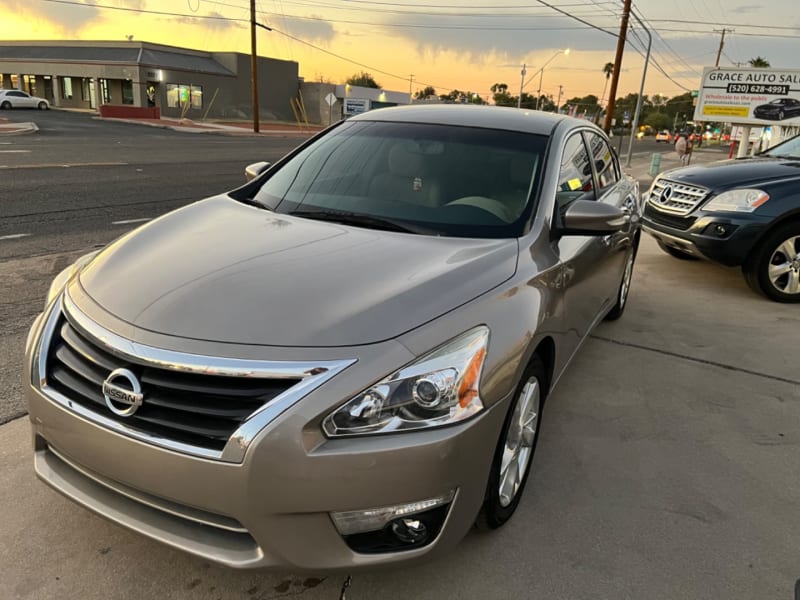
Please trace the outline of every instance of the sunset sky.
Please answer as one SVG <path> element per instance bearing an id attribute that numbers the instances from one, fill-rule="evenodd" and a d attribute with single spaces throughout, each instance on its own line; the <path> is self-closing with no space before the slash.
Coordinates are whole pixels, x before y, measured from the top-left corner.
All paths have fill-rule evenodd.
<path id="1" fill-rule="evenodd" d="M 432 84 L 440 94 L 456 88 L 489 97 L 492 83 L 506 82 L 513 94 L 519 93 L 521 63 L 528 63 L 528 78 L 550 59 L 543 76 L 542 92 L 557 97 L 559 83 L 566 98 L 593 93 L 600 97 L 604 87 L 603 64 L 613 62 L 617 39 L 606 32 L 618 32 L 622 0 L 553 0 L 546 3 L 607 31 L 598 31 L 535 0 L 413 0 L 405 2 L 384 0 L 257 0 L 258 20 L 275 31 L 258 30 L 259 54 L 298 62 L 304 78 L 340 83 L 351 74 L 365 69 L 386 89 L 408 91 L 410 74 L 414 73 L 413 91 Z M 702 66 L 713 65 L 721 35 L 713 31 L 730 27 L 720 65 L 729 66 L 759 55 L 768 59 L 773 67 L 800 68 L 800 18 L 796 0 L 764 0 L 758 5 L 752 0 L 637 0 L 633 7 L 653 32 L 653 53 L 656 63 L 648 72 L 645 93 L 672 96 L 698 87 Z M 234 50 L 249 53 L 249 0 L 0 0 L 0 40 L 123 40 L 131 34 L 134 39 L 204 50 Z M 626 46 L 618 95 L 638 91 L 644 60 L 637 50 L 646 36 L 638 24 L 632 37 L 635 46 Z M 524 90 L 535 94 L 540 82 L 537 74 Z M 137 12 L 142 10 L 177 13 L 170 15 Z M 570 54 L 553 56 L 568 47 Z"/>

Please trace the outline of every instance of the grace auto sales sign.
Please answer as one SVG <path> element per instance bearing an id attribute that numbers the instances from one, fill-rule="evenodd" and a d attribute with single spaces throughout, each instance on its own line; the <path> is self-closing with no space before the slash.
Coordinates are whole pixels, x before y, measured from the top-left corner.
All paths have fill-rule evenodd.
<path id="1" fill-rule="evenodd" d="M 705 67 L 694 116 L 695 121 L 711 121 L 761 125 L 800 125 L 800 71 L 756 68 L 727 68 Z"/>

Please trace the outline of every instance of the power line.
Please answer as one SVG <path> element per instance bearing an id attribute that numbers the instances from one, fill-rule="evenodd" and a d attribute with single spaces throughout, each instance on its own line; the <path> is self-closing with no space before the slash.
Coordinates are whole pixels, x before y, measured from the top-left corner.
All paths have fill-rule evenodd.
<path id="1" fill-rule="evenodd" d="M 725 23 L 706 21 L 692 21 L 691 24 L 696 25 L 702 25 L 723 26 L 727 28 L 734 27 L 755 28 L 759 29 L 782 30 L 797 31 L 798 27 L 787 26 L 769 25 L 744 24 L 742 23 Z M 679 23 L 687 24 L 686 20 L 670 19 L 651 19 L 650 22 Z"/>

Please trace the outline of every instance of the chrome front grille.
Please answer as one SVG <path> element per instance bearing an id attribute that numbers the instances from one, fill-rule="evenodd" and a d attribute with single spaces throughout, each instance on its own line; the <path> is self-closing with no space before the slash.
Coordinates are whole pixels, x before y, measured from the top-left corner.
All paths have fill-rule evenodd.
<path id="1" fill-rule="evenodd" d="M 695 186 L 660 178 L 655 181 L 647 202 L 657 210 L 680 215 L 686 215 L 693 211 L 709 194 L 709 189 L 699 186 Z"/>
<path id="2" fill-rule="evenodd" d="M 89 319 L 66 294 L 50 308 L 37 343 L 32 374 L 33 383 L 52 401 L 96 424 L 147 443 L 183 453 L 228 462 L 241 462 L 251 442 L 262 429 L 299 400 L 355 361 L 351 359 L 308 362 L 255 360 L 182 353 L 137 343 L 103 328 Z M 120 406 L 104 393 L 104 382 L 109 382 L 109 374 L 125 369 L 141 388 L 141 404 L 127 415 L 112 411 L 107 403 Z"/>
<path id="3" fill-rule="evenodd" d="M 99 348 L 82 334 L 62 316 L 51 339 L 46 374 L 48 385 L 74 402 L 133 428 L 161 437 L 204 448 L 221 451 L 231 436 L 249 416 L 297 383 L 300 379 L 263 379 L 182 373 L 143 365 L 119 358 Z M 145 400 L 139 409 L 131 416 L 119 416 L 107 407 L 103 392 L 103 383 L 111 372 L 121 367 L 130 370 L 140 382 Z"/>

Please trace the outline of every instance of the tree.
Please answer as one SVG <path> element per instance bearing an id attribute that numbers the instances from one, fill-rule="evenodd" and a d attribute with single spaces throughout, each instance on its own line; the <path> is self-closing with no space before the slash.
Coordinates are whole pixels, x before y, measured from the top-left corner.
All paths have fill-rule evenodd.
<path id="1" fill-rule="evenodd" d="M 500 106 L 517 106 L 517 97 L 508 94 L 508 85 L 505 83 L 496 83 L 491 86 L 490 90 L 493 94 L 493 100 L 495 105 Z M 525 99 L 523 94 L 523 100 Z"/>
<path id="2" fill-rule="evenodd" d="M 429 98 L 436 97 L 436 89 L 432 86 L 427 86 L 423 89 L 419 90 L 415 93 L 414 97 L 419 100 L 424 100 Z"/>
<path id="3" fill-rule="evenodd" d="M 378 89 L 382 87 L 376 81 L 371 74 L 363 71 L 353 75 L 347 79 L 345 83 L 354 86 L 373 88 Z"/>
<path id="4" fill-rule="evenodd" d="M 567 100 L 561 108 L 566 110 L 569 113 L 580 117 L 595 118 L 602 109 L 599 104 L 597 96 L 591 94 L 583 97 L 574 97 Z"/>
<path id="5" fill-rule="evenodd" d="M 760 68 L 768 68 L 771 66 L 770 62 L 766 59 L 760 56 L 756 56 L 755 58 L 751 58 L 748 62 L 751 67 Z"/>
<path id="6" fill-rule="evenodd" d="M 613 73 L 614 69 L 614 64 L 608 61 L 603 67 L 602 71 L 605 76 L 605 80 L 603 92 L 601 96 L 600 103 L 602 106 L 608 82 Z"/>

